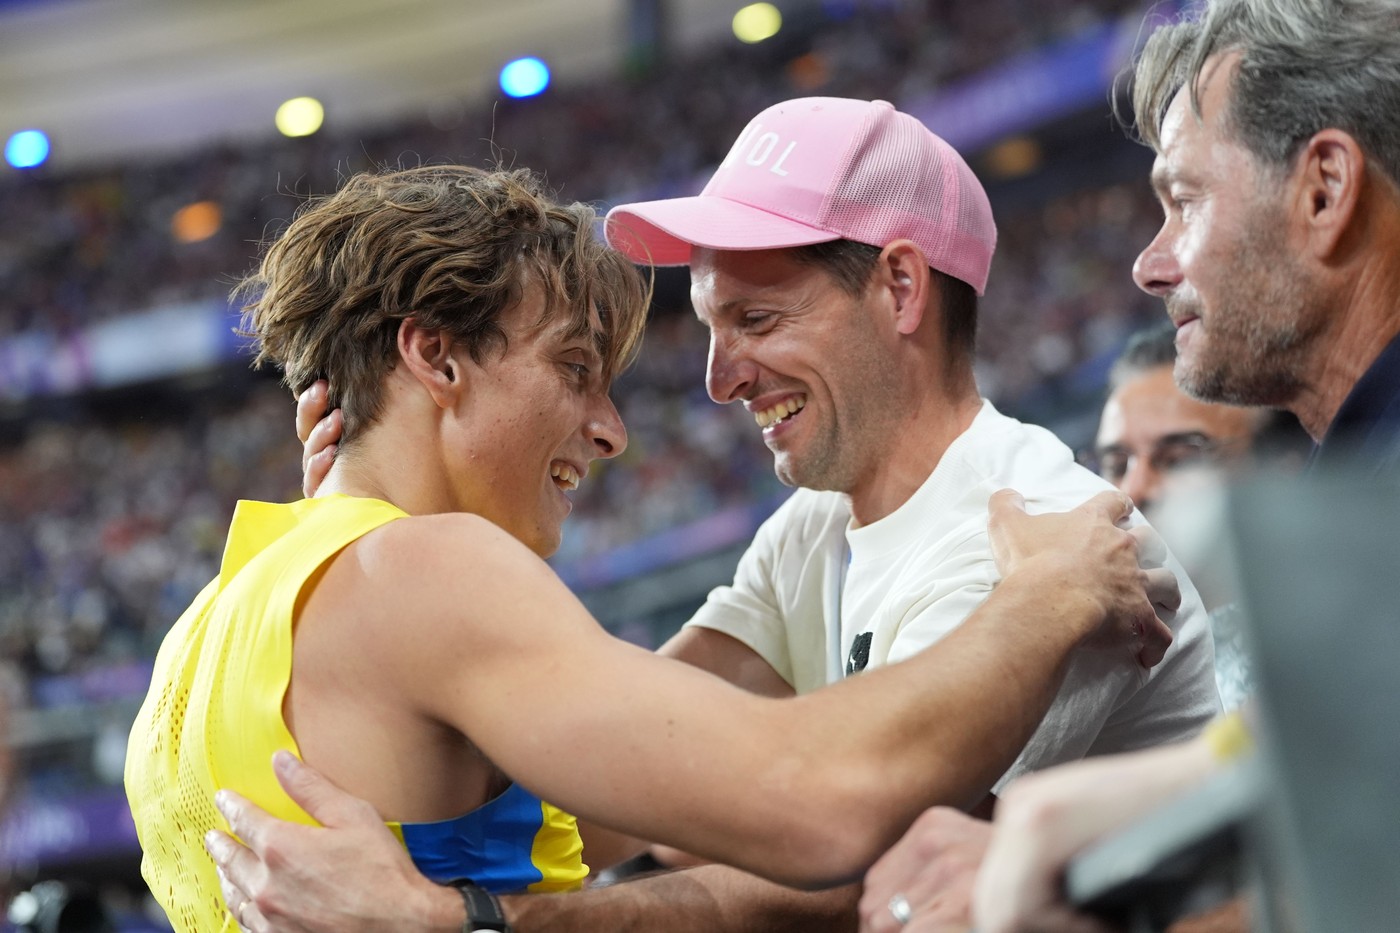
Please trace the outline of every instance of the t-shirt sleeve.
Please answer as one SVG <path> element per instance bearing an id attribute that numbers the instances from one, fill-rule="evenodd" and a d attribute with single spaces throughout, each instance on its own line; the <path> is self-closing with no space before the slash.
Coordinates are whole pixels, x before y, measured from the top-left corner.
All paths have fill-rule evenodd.
<path id="1" fill-rule="evenodd" d="M 999 578 L 986 535 L 978 534 L 970 537 L 938 558 L 915 569 L 921 585 L 908 589 L 919 594 L 905 609 L 888 650 L 887 659 L 891 663 L 907 659 L 938 641 L 967 619 L 989 596 Z"/>
<path id="2" fill-rule="evenodd" d="M 739 561 L 732 584 L 717 587 L 709 593 L 705 602 L 686 625 L 712 629 L 728 635 L 745 644 L 757 653 L 789 684 L 797 687 L 784 619 L 776 590 L 776 572 L 783 542 L 782 528 L 786 522 L 786 506 L 763 523 Z"/>

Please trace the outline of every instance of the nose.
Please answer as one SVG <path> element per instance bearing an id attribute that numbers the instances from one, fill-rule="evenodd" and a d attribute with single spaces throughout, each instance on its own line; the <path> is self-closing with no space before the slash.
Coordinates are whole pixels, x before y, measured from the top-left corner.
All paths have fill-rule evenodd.
<path id="1" fill-rule="evenodd" d="M 1143 291 L 1163 299 L 1181 282 L 1181 274 L 1172 249 L 1168 225 L 1164 223 L 1162 228 L 1137 258 L 1133 267 L 1133 279 Z"/>
<path id="2" fill-rule="evenodd" d="M 727 404 L 747 396 L 756 381 L 756 367 L 743 354 L 736 352 L 730 341 L 721 334 L 712 331 L 707 364 L 706 383 L 708 393 L 712 400 L 720 404 Z"/>
<path id="3" fill-rule="evenodd" d="M 1154 505 L 1160 494 L 1164 478 L 1161 472 L 1152 465 L 1151 458 L 1134 455 L 1129 460 L 1127 470 L 1117 485 L 1120 490 L 1129 496 L 1140 511 L 1146 511 Z"/>
<path id="4" fill-rule="evenodd" d="M 609 459 L 620 455 L 627 447 L 628 439 L 625 426 L 610 396 L 605 393 L 599 393 L 590 413 L 587 429 L 597 457 L 601 459 Z"/>

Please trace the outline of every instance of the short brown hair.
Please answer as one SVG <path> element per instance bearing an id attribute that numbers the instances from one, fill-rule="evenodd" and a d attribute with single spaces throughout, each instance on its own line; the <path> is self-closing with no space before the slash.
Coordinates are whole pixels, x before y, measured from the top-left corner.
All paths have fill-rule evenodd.
<path id="1" fill-rule="evenodd" d="M 882 251 L 880 247 L 845 239 L 831 241 L 792 248 L 790 253 L 798 263 L 816 266 L 826 271 L 841 288 L 854 298 L 864 294 Z M 978 295 L 972 286 L 939 270 L 931 268 L 931 278 L 939 292 L 946 347 L 951 359 L 972 358 L 976 348 Z"/>
<path id="2" fill-rule="evenodd" d="M 286 384 L 297 393 L 319 378 L 328 379 L 332 402 L 343 410 L 346 443 L 381 413 L 383 378 L 395 366 L 397 335 L 401 321 L 413 317 L 422 327 L 442 329 L 466 345 L 474 360 L 506 347 L 500 316 L 518 303 L 527 284 L 538 281 L 546 295 L 546 317 L 565 311 L 573 320 L 580 335 L 593 333 L 609 381 L 629 362 L 640 341 L 649 296 L 637 269 L 595 235 L 596 213 L 588 205 L 553 203 L 539 177 L 527 170 L 492 171 L 460 166 L 426 166 L 412 169 L 354 175 L 334 194 L 307 202 L 283 234 L 266 249 L 259 266 L 235 288 L 235 297 L 245 297 L 243 333 L 257 339 L 256 366 L 272 360 L 282 366 Z"/>

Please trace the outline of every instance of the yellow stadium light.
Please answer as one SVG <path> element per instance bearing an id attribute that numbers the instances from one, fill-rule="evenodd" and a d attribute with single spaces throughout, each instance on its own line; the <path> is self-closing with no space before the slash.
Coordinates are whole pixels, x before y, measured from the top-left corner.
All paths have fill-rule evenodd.
<path id="1" fill-rule="evenodd" d="M 193 243 L 208 239 L 220 229 L 222 222 L 222 214 L 220 206 L 211 201 L 203 201 L 190 204 L 177 211 L 171 221 L 172 235 L 180 243 Z"/>
<path id="2" fill-rule="evenodd" d="M 1030 137 L 1019 136 L 1003 140 L 988 151 L 985 157 L 985 166 L 990 175 L 1000 178 L 1017 178 L 1030 174 L 1039 168 L 1043 160 L 1043 153 L 1040 144 Z"/>
<path id="3" fill-rule="evenodd" d="M 751 44 L 763 41 L 775 35 L 781 29 L 782 19 L 780 11 L 771 3 L 761 2 L 748 5 L 739 10 L 733 18 L 732 25 L 734 35 L 741 41 Z"/>
<path id="4" fill-rule="evenodd" d="M 320 102 L 310 97 L 298 97 L 284 102 L 276 112 L 275 123 L 279 131 L 289 137 L 299 137 L 311 135 L 321 127 L 324 116 L 324 109 Z"/>

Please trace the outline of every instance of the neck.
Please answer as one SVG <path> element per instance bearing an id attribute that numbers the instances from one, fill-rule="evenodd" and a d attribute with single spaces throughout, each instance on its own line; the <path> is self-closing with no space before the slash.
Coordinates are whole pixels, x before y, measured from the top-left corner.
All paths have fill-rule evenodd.
<path id="1" fill-rule="evenodd" d="M 1347 396 L 1386 346 L 1400 331 L 1400 273 L 1400 263 L 1393 268 L 1371 267 L 1350 275 L 1330 319 L 1336 323 L 1312 343 L 1301 391 L 1287 406 L 1297 417 L 1314 441 L 1320 442 L 1335 419 Z"/>
<path id="2" fill-rule="evenodd" d="M 429 434 L 419 433 L 415 441 L 405 432 L 407 417 L 394 420 L 387 411 L 379 422 L 363 430 L 359 438 L 346 449 L 340 450 L 325 480 L 317 490 L 316 497 L 338 494 L 377 499 L 389 502 L 411 515 L 426 515 L 458 510 L 444 490 L 449 488 L 431 455 L 432 445 L 424 443 Z"/>
<path id="3" fill-rule="evenodd" d="M 928 479 L 953 441 L 970 427 L 983 404 L 969 371 L 964 378 L 956 379 L 955 385 L 939 390 L 926 390 L 910 396 L 920 400 L 889 434 L 889 442 L 880 453 L 870 475 L 848 491 L 854 525 L 868 525 L 886 517 L 905 504 Z"/>

